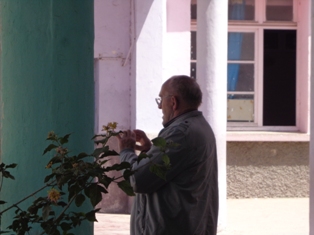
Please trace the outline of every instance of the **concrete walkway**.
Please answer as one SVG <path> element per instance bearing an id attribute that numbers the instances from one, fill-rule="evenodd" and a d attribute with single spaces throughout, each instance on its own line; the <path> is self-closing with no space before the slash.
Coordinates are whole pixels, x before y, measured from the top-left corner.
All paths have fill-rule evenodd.
<path id="1" fill-rule="evenodd" d="M 227 199 L 227 227 L 217 233 L 217 235 L 309 235 L 309 198 L 278 198 L 276 199 Z M 99 213 L 97 216 L 98 223 L 94 223 L 94 235 L 129 235 L 129 215 L 113 214 L 103 214 Z"/>

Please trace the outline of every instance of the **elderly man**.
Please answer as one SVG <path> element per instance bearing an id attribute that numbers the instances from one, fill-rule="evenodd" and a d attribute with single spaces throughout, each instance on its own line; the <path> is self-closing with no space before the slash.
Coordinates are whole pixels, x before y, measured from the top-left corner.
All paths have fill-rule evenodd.
<path id="1" fill-rule="evenodd" d="M 131 235 L 207 235 L 216 235 L 217 229 L 218 207 L 218 189 L 217 162 L 215 138 L 212 129 L 198 109 L 202 100 L 202 94 L 199 86 L 195 80 L 187 76 L 173 76 L 164 83 L 156 101 L 163 114 L 163 127 L 158 136 L 180 145 L 166 151 L 170 159 L 171 167 L 167 174 L 166 180 L 160 178 L 149 171 L 149 161 L 162 163 L 160 149 L 152 145 L 144 132 L 140 130 L 126 131 L 123 135 L 118 137 L 119 141 L 121 161 L 126 161 L 132 164 L 132 169 L 137 171 L 130 180 L 136 194 L 131 215 Z M 141 160 L 138 164 L 135 150 L 145 151 L 152 158 Z M 142 144 L 137 147 L 136 142 Z"/>

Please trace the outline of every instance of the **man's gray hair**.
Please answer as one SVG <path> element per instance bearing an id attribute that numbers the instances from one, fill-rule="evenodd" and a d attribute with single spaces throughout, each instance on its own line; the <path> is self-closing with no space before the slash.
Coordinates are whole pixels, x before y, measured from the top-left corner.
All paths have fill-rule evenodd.
<path id="1" fill-rule="evenodd" d="M 185 75 L 177 75 L 179 76 L 174 76 L 169 79 L 169 84 L 171 89 L 175 94 L 179 96 L 186 105 L 191 108 L 198 108 L 200 105 L 202 101 L 202 93 L 198 83 L 197 83 L 195 79 Z"/>

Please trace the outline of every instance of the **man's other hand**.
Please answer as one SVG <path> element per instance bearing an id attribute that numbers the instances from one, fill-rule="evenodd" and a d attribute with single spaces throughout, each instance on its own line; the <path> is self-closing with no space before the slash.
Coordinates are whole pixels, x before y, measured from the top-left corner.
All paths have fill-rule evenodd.
<path id="1" fill-rule="evenodd" d="M 150 140 L 148 138 L 144 131 L 140 130 L 137 129 L 137 130 L 132 131 L 135 133 L 136 137 L 136 142 L 140 143 L 140 145 L 135 145 L 135 149 L 140 151 L 147 152 L 149 150 L 150 150 L 152 144 Z"/>

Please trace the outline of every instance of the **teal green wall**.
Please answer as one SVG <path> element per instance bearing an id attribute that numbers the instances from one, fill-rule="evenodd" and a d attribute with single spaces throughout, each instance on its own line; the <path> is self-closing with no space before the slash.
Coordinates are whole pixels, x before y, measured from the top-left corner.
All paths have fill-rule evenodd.
<path id="1" fill-rule="evenodd" d="M 93 72 L 93 45 L 94 37 L 93 14 L 93 0 L 87 0 L 13 0 L 1 0 L 0 21 L 2 25 L 1 36 L 2 49 L 1 60 L 1 111 L 1 157 L 4 164 L 17 163 L 18 167 L 11 171 L 17 180 L 5 180 L 0 199 L 13 203 L 43 185 L 44 176 L 50 172 L 45 167 L 48 160 L 48 156 L 42 156 L 43 150 L 48 144 L 45 140 L 48 132 L 52 130 L 61 135 L 72 133 L 68 147 L 73 152 L 91 152 L 93 148 L 92 138 L 94 131 L 94 95 Z M 86 223 L 74 234 L 93 234 L 92 224 Z M 2 230 L 11 222 L 12 213 L 2 216 Z"/>

